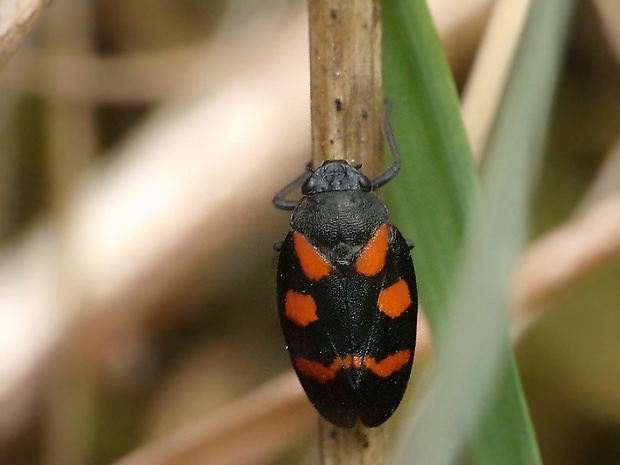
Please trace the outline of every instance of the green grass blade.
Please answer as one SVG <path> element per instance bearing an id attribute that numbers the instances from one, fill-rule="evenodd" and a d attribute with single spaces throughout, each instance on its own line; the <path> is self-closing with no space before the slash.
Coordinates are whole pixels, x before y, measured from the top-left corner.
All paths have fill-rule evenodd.
<path id="1" fill-rule="evenodd" d="M 514 265 L 522 251 L 526 239 L 529 216 L 529 195 L 538 172 L 547 124 L 567 33 L 575 5 L 575 0 L 567 0 L 560 2 L 533 2 L 528 16 L 528 20 L 498 117 L 490 137 L 486 156 L 490 162 L 484 178 L 488 181 L 485 191 L 491 199 L 487 199 L 489 218 L 501 224 L 495 226 L 498 235 L 507 233 L 505 240 L 512 244 Z M 503 463 L 519 465 L 541 464 L 542 460 L 536 444 L 514 360 L 512 355 L 493 402 L 484 417 L 472 445 L 472 452 L 475 462 L 480 465 Z M 506 205 L 510 205 L 510 215 L 506 215 Z M 507 310 L 507 303 L 502 306 Z"/>
<path id="2" fill-rule="evenodd" d="M 507 327 L 508 278 L 522 250 L 526 232 L 529 193 L 536 174 L 541 142 L 572 2 L 535 2 L 521 50 L 499 122 L 491 137 L 490 161 L 484 198 L 479 207 L 466 248 L 463 269 L 451 296 L 452 276 L 458 265 L 468 215 L 478 198 L 474 171 L 461 124 L 453 86 L 424 2 L 417 0 L 392 0 L 384 2 L 385 92 L 394 100 L 394 121 L 396 136 L 404 158 L 404 180 L 389 197 L 391 210 L 399 226 L 417 245 L 414 255 L 420 279 L 420 294 L 437 341 L 436 368 L 431 386 L 416 413 L 416 418 L 397 457 L 397 463 L 449 464 L 458 456 L 466 439 L 471 436 L 484 410 L 489 410 L 471 447 L 476 463 L 537 464 L 540 460 L 514 362 L 508 348 Z M 494 402 L 487 402 L 498 378 L 500 382 Z"/>
<path id="3" fill-rule="evenodd" d="M 506 464 L 533 465 L 541 465 L 542 461 L 531 424 L 516 365 L 513 355 L 509 352 L 510 359 L 505 371 L 500 377 L 500 382 L 496 389 L 495 397 L 480 426 L 473 440 L 471 449 L 474 463 L 478 465 Z"/>
<path id="4" fill-rule="evenodd" d="M 463 125 L 460 118 L 458 99 L 452 78 L 424 2 L 407 3 L 402 1 L 387 0 L 383 6 L 384 30 L 384 91 L 392 101 L 392 121 L 397 142 L 403 158 L 402 172 L 388 188 L 388 198 L 391 215 L 397 225 L 415 245 L 413 254 L 418 274 L 419 288 L 422 305 L 427 309 L 427 316 L 433 329 L 439 328 L 443 311 L 446 307 L 448 290 L 457 265 L 465 230 L 466 219 L 478 196 L 478 176 L 472 159 Z M 410 24 L 406 19 L 413 19 L 415 24 Z"/>

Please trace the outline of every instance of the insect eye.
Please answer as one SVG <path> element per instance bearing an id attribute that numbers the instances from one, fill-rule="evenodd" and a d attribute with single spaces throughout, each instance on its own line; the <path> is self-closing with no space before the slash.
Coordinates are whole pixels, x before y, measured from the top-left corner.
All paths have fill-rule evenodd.
<path id="1" fill-rule="evenodd" d="M 368 178 L 364 176 L 360 176 L 359 183 L 360 187 L 364 189 L 371 189 L 372 184 Z"/>
<path id="2" fill-rule="evenodd" d="M 317 182 L 316 178 L 312 177 L 311 177 L 306 180 L 302 186 L 302 195 L 306 195 L 316 190 L 318 186 L 317 187 Z"/>

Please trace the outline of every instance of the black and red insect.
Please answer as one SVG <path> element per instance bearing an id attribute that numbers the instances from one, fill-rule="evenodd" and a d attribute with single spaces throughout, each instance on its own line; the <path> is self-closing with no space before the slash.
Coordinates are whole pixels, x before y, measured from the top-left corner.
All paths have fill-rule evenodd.
<path id="1" fill-rule="evenodd" d="M 417 303 L 416 278 L 408 244 L 397 228 L 390 223 L 385 205 L 374 191 L 394 178 L 400 168 L 400 157 L 396 149 L 389 121 L 386 114 L 385 133 L 394 161 L 393 166 L 372 181 L 345 160 L 326 161 L 318 169 L 305 173 L 279 192 L 272 201 L 277 208 L 292 211 L 291 230 L 283 242 L 275 244 L 280 253 L 277 276 L 277 297 L 280 321 L 292 364 L 308 397 L 322 416 L 337 426 L 351 428 L 359 421 L 366 426 L 374 427 L 383 423 L 392 415 L 404 395 L 413 362 L 416 335 Z M 286 196 L 301 184 L 303 197 L 300 201 L 285 200 Z"/>

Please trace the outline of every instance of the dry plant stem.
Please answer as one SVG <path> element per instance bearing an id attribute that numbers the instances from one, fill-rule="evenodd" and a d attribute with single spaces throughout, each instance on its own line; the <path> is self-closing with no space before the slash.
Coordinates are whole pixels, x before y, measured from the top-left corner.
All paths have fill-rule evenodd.
<path id="1" fill-rule="evenodd" d="M 2 86 L 9 89 L 48 98 L 50 94 L 67 99 L 82 101 L 91 105 L 114 103 L 153 103 L 170 94 L 177 86 L 191 64 L 204 59 L 205 48 L 199 45 L 194 47 L 186 46 L 176 49 L 169 49 L 153 52 L 136 52 L 126 55 L 109 55 L 103 56 L 87 55 L 77 58 L 72 55 L 61 53 L 51 54 L 22 50 L 15 59 L 20 61 L 20 67 L 10 67 L 3 71 Z M 492 0 L 469 0 L 456 10 L 451 0 L 436 0 L 429 5 L 446 52 L 456 73 L 469 66 L 469 50 L 475 48 L 482 26 L 486 21 Z M 41 61 L 56 69 L 56 79 L 51 80 L 44 74 L 36 72 Z"/>
<path id="2" fill-rule="evenodd" d="M 239 465 L 255 463 L 262 463 L 276 451 L 296 440 L 309 432 L 315 414 L 305 398 L 299 394 L 299 383 L 292 371 L 272 380 L 240 399 L 224 406 L 220 410 L 136 451 L 115 463 L 114 465 L 202 465 L 206 464 L 229 465 Z"/>
<path id="3" fill-rule="evenodd" d="M 76 465 L 89 462 L 94 435 L 94 404 L 96 383 L 86 363 L 80 363 L 81 358 L 69 339 L 58 348 L 59 357 L 50 366 L 50 388 L 47 392 L 47 409 L 44 462 L 50 464 Z M 82 175 L 93 162 L 97 148 L 94 113 L 89 104 L 63 99 L 51 94 L 45 104 L 45 151 L 49 191 L 47 196 L 50 210 L 61 228 L 67 228 L 67 205 L 76 184 Z M 49 53 L 67 53 L 77 59 L 81 56 L 88 56 L 93 48 L 93 3 L 68 0 L 59 0 L 42 23 L 42 32 Z M 71 246 L 65 241 L 59 241 L 59 257 L 56 262 L 59 292 L 63 294 L 67 304 L 61 310 L 68 315 L 83 313 L 83 306 L 88 300 L 71 256 Z M 57 78 L 57 68 L 45 62 L 48 67 L 44 74 L 53 81 Z M 68 80 L 74 83 L 76 76 Z"/>
<path id="4" fill-rule="evenodd" d="M 457 75 L 462 75 L 468 71 L 471 65 L 471 58 L 478 46 L 493 5 L 497 2 L 490 0 L 468 0 L 459 3 L 456 9 L 454 0 L 432 0 L 427 3 L 436 29 L 441 37 L 442 45 L 453 73 Z"/>
<path id="5" fill-rule="evenodd" d="M 302 436 L 308 433 L 316 415 L 301 388 L 294 372 L 291 370 L 194 423 L 183 427 L 134 451 L 113 465 L 148 465 L 199 464 L 206 463 L 205 457 L 212 458 L 219 465 L 231 463 L 237 465 L 259 462 L 292 441 L 294 436 Z M 426 360 L 431 350 L 430 331 L 422 314 L 419 323 L 419 336 L 416 348 L 416 361 Z M 358 428 L 352 431 L 354 439 L 360 442 L 360 447 L 365 447 L 378 440 L 374 435 L 384 433 L 379 429 Z M 327 436 L 329 441 L 339 442 L 341 433 L 350 434 L 349 430 L 338 429 L 326 423 L 321 423 L 321 435 Z M 366 463 L 381 463 L 382 456 L 375 458 L 368 455 Z M 375 453 L 382 452 L 381 448 L 374 448 Z M 280 430 L 281 425 L 285 428 L 285 432 Z M 270 429 L 263 426 L 270 425 Z"/>
<path id="6" fill-rule="evenodd" d="M 617 174 L 620 170 L 620 140 L 608 158 L 596 181 L 584 198 L 574 218 L 536 241 L 527 251 L 517 277 L 513 299 L 516 311 L 513 320 L 513 334 L 518 335 L 539 315 L 545 303 L 583 277 L 616 261 L 620 251 L 620 225 L 614 218 L 620 218 L 620 204 L 613 194 L 617 192 Z M 487 136 L 500 103 L 506 80 L 519 39 L 530 0 L 520 0 L 513 2 L 497 2 L 490 23 L 464 94 L 462 108 L 464 120 L 476 160 L 480 162 L 485 149 Z M 609 27 L 610 41 L 614 41 L 613 28 Z M 598 4 L 602 12 L 604 1 Z"/>
<path id="7" fill-rule="evenodd" d="M 20 162 L 20 156 L 18 148 L 18 132 L 19 124 L 14 117 L 17 106 L 19 102 L 17 94 L 13 92 L 0 92 L 0 152 L 2 155 L 0 157 L 0 241 L 4 240 L 9 231 L 13 228 L 17 221 L 18 214 L 15 207 L 15 201 L 18 197 L 17 193 L 18 189 L 17 173 L 19 172 Z"/>
<path id="8" fill-rule="evenodd" d="M 196 276 L 201 275 L 202 292 L 210 292 L 239 274 L 239 263 L 257 255 L 257 260 L 246 267 L 249 274 L 272 264 L 273 231 L 265 226 L 280 216 L 268 202 L 274 192 L 306 162 L 309 145 L 307 33 L 307 18 L 303 9 L 272 19 L 281 26 L 276 33 L 268 20 L 249 24 L 233 38 L 217 41 L 208 56 L 177 85 L 184 92 L 164 106 L 118 148 L 105 166 L 93 167 L 72 194 L 66 225 L 59 229 L 58 222 L 43 221 L 0 251 L 0 349 L 0 438 L 16 433 L 21 416 L 15 411 L 32 405 L 37 387 L 47 381 L 47 361 L 54 355 L 50 350 L 61 340 L 81 338 L 90 367 L 102 376 L 133 376 L 133 366 L 145 355 L 140 336 L 146 320 L 173 307 L 153 304 L 175 298 L 179 292 L 190 293 Z M 70 260 L 89 299 L 87 305 L 75 306 L 62 291 L 56 265 L 62 260 Z M 254 232 L 252 241 L 239 241 L 249 228 Z M 232 256 L 230 244 L 241 242 L 241 247 Z M 66 311 L 67 307 L 87 310 L 78 314 Z M 230 266 L 206 267 L 210 263 L 225 263 Z M 251 195 L 247 195 L 247 185 L 254 185 Z M 60 257 L 61 252 L 70 254 L 70 258 Z"/>
<path id="9" fill-rule="evenodd" d="M 536 310 L 550 298 L 567 289 L 580 279 L 619 260 L 620 252 L 620 194 L 616 194 L 590 208 L 587 212 L 579 215 L 563 226 L 554 230 L 535 242 L 528 250 L 520 270 L 516 295 L 518 308 Z"/>
<path id="10" fill-rule="evenodd" d="M 376 0 L 309 0 L 312 140 L 313 160 L 317 164 L 327 159 L 345 159 L 354 164 L 363 164 L 365 173 L 371 176 L 377 173 L 381 164 L 381 124 L 383 113 L 381 69 L 381 43 L 380 2 Z"/>
<path id="11" fill-rule="evenodd" d="M 14 53 L 25 37 L 32 28 L 44 10 L 51 2 L 51 0 L 0 0 L 0 68 L 1 70 Z"/>
<path id="12" fill-rule="evenodd" d="M 327 159 L 346 159 L 353 164 L 363 164 L 365 175 L 374 176 L 381 165 L 382 143 L 380 125 L 383 113 L 381 70 L 381 33 L 380 2 L 376 0 L 309 0 L 312 141 L 313 160 L 316 165 Z M 359 425 L 350 430 L 337 428 L 320 418 L 319 436 L 321 461 L 322 465 L 343 465 L 348 464 L 365 465 L 386 463 L 386 435 L 383 427 L 369 429 Z"/>
<path id="13" fill-rule="evenodd" d="M 344 429 L 334 426 L 321 418 L 319 425 L 319 434 L 321 463 L 332 465 L 376 465 L 388 463 L 387 433 L 384 425 L 374 428 L 366 428 L 358 423 L 353 429 Z"/>
<path id="14" fill-rule="evenodd" d="M 517 308 L 528 311 L 522 313 L 516 331 L 522 330 L 526 323 L 530 323 L 534 316 L 534 311 L 540 309 L 545 302 L 589 274 L 617 262 L 620 258 L 620 192 L 617 185 L 617 176 L 620 171 L 620 140 L 619 138 L 600 170 L 594 183 L 582 200 L 574 217 L 563 225 L 546 234 L 530 246 L 524 258 L 516 280 L 515 299 Z"/>
<path id="15" fill-rule="evenodd" d="M 197 46 L 155 52 L 136 52 L 126 55 L 112 55 L 108 56 L 84 55 L 80 56 L 62 51 L 54 52 L 23 50 L 15 57 L 14 61 L 19 61 L 19 66 L 10 66 L 2 72 L 2 88 L 48 98 L 53 97 L 91 105 L 116 103 L 125 104 L 152 104 L 173 93 L 191 65 L 205 59 L 206 47 Z M 41 62 L 55 71 L 53 80 L 48 74 L 37 72 Z"/>
<path id="16" fill-rule="evenodd" d="M 50 191 L 49 196 L 53 213 L 60 213 L 76 182 L 79 178 L 93 162 L 97 148 L 95 120 L 90 104 L 86 102 L 76 102 L 51 94 L 46 103 L 45 112 L 46 135 L 46 151 Z M 70 55 L 78 62 L 81 57 L 90 55 L 93 32 L 92 10 L 93 5 L 88 2 L 79 5 L 67 0 L 61 0 L 50 10 L 48 19 L 43 24 L 43 31 L 48 38 L 47 47 L 52 56 L 57 53 Z M 66 80 L 70 86 L 80 76 L 63 76 L 64 70 L 54 67 L 55 62 L 45 63 L 47 68 L 44 74 L 48 80 L 55 81 Z M 69 20 L 69 17 L 80 18 Z"/>
<path id="17" fill-rule="evenodd" d="M 620 3 L 618 2 L 606 0 L 595 0 L 594 5 L 598 12 L 600 20 L 602 24 L 609 43 L 615 55 L 616 61 L 620 63 Z"/>
<path id="18" fill-rule="evenodd" d="M 495 119 L 522 32 L 531 0 L 514 0 L 507 2 L 497 2 L 494 7 L 489 26 L 487 27 L 471 73 L 464 91 L 461 105 L 463 118 L 467 131 L 473 155 L 476 161 L 480 162 L 485 151 L 489 133 Z"/>
<path id="19" fill-rule="evenodd" d="M 600 202 L 606 200 L 615 194 L 620 193 L 620 186 L 618 182 L 620 178 L 620 134 L 598 171 L 596 178 L 588 191 L 581 200 L 577 210 L 577 215 L 585 213 Z"/>

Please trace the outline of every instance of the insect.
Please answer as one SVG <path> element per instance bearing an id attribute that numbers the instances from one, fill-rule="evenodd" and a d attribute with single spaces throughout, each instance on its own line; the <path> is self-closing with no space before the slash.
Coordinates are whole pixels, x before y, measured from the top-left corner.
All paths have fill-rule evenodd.
<path id="1" fill-rule="evenodd" d="M 416 337 L 417 303 L 416 278 L 408 244 L 397 228 L 389 222 L 386 206 L 374 191 L 394 178 L 401 166 L 387 111 L 383 129 L 395 163 L 387 170 L 372 181 L 362 174 L 359 166 L 353 166 L 344 160 L 325 161 L 319 168 L 305 173 L 281 190 L 272 200 L 276 208 L 293 212 L 290 223 L 292 227 L 285 240 L 273 246 L 280 252 L 277 274 L 277 298 L 280 322 L 293 366 L 309 399 L 321 415 L 336 426 L 351 428 L 359 421 L 367 427 L 375 427 L 385 422 L 393 413 L 403 397 L 412 367 Z M 287 200 L 286 196 L 301 184 L 303 197 L 299 201 Z"/>

